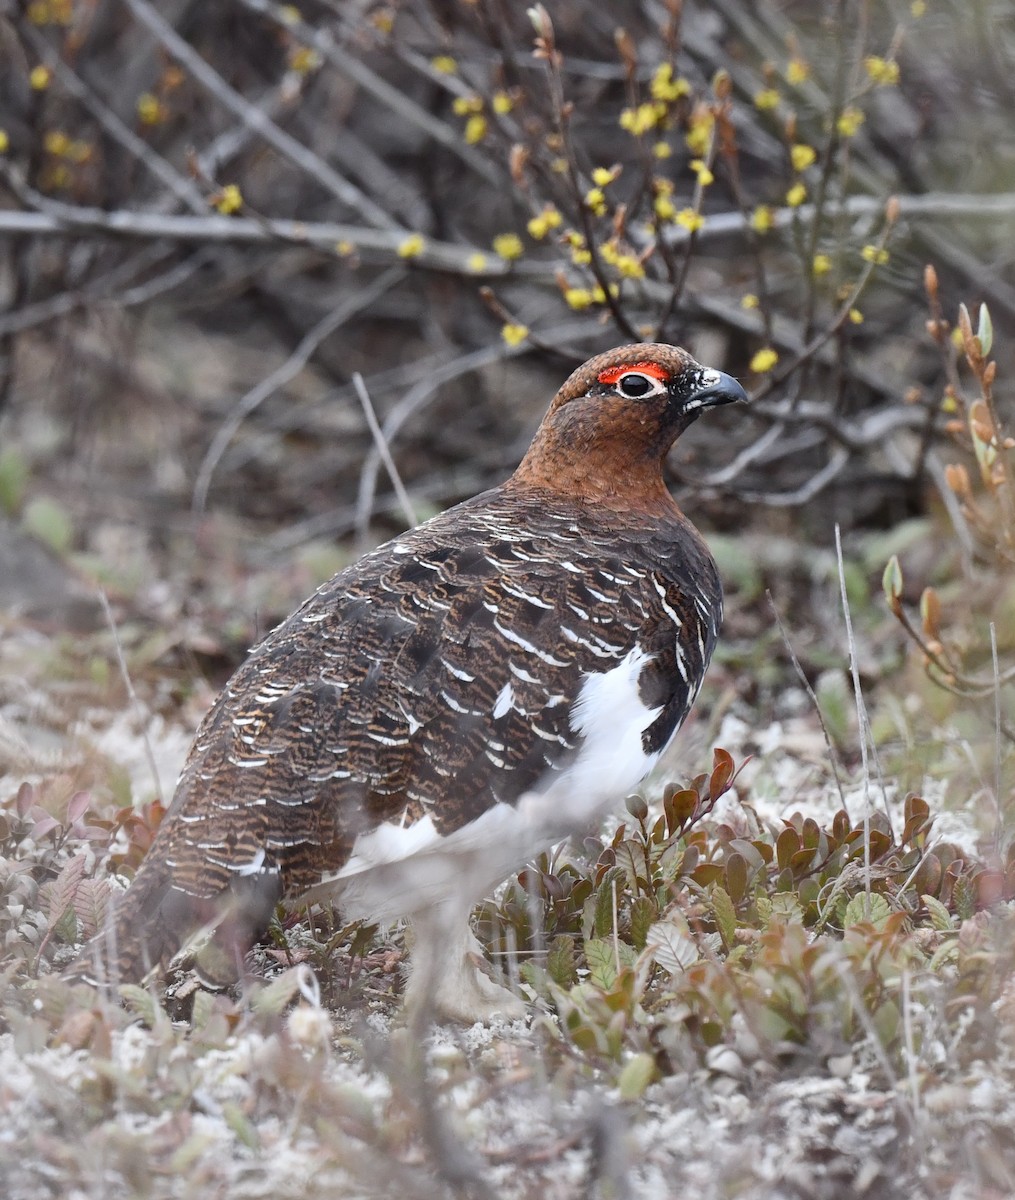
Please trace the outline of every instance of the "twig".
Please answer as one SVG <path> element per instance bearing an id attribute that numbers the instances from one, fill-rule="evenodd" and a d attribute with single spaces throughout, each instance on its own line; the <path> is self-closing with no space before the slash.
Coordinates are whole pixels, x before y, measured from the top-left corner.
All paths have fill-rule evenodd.
<path id="1" fill-rule="evenodd" d="M 156 760 L 147 727 L 147 717 L 139 702 L 131 680 L 115 620 L 105 590 L 100 588 L 98 594 L 108 626 L 112 635 L 120 674 L 126 689 L 129 701 L 140 726 L 147 762 L 152 775 L 156 796 L 160 803 L 164 803 L 163 794 Z"/>
<path id="2" fill-rule="evenodd" d="M 258 219 L 210 214 L 203 216 L 102 209 L 70 204 L 48 198 L 28 187 L 9 163 L 0 158 L 0 175 L 28 211 L 0 210 L 0 235 L 23 235 L 80 236 L 82 232 L 140 240 L 163 238 L 176 241 L 228 244 L 277 243 L 299 246 L 314 246 L 333 251 L 336 243 L 347 242 L 359 252 L 374 252 L 391 261 L 406 238 L 404 231 L 376 229 L 343 223 L 302 221 L 276 218 Z M 423 265 L 475 277 L 476 271 L 470 262 L 476 251 L 476 247 L 428 239 L 414 261 Z M 508 273 L 509 265 L 494 254 L 486 253 L 483 274 L 497 276 Z M 515 269 L 515 273 L 552 276 L 552 264 L 542 262 L 534 272 Z"/>
<path id="3" fill-rule="evenodd" d="M 1002 794 L 1002 711 L 1001 680 L 999 666 L 997 635 L 995 621 L 989 623 L 994 685 L 995 750 L 995 785 L 996 819 L 994 835 L 994 854 L 1000 853 L 1003 821 Z"/>
<path id="4" fill-rule="evenodd" d="M 817 697 L 809 681 L 795 652 L 770 590 L 766 588 L 766 597 L 788 653 L 798 677 L 815 709 L 827 748 L 840 801 L 845 811 L 846 805 L 845 795 L 838 769 L 838 754 L 830 735 Z"/>
<path id="5" fill-rule="evenodd" d="M 0 173 L 30 211 L 0 210 L 0 234 L 72 236 L 84 230 L 132 238 L 246 243 L 270 241 L 274 237 L 294 244 L 332 246 L 338 241 L 349 241 L 359 249 L 394 253 L 404 240 L 405 230 L 383 230 L 343 223 L 299 221 L 269 218 L 270 235 L 260 223 L 240 217 L 184 216 L 125 210 L 112 211 L 53 200 L 27 188 L 7 160 L 0 159 Z M 982 219 L 992 221 L 1015 211 L 1015 193 L 983 196 L 941 194 L 925 196 L 898 196 L 901 217 Z M 442 268 L 476 274 L 466 263 L 477 248 L 428 239 L 417 261 Z M 699 243 L 746 232 L 750 224 L 740 212 L 709 214 L 707 224 L 695 234 Z M 884 211 L 884 201 L 872 196 L 849 197 L 837 208 L 829 205 L 826 214 L 866 215 Z M 514 274 L 551 277 L 560 264 L 553 260 L 512 263 Z M 806 218 L 809 205 L 794 209 L 773 209 L 775 227 L 788 225 L 794 213 Z M 506 275 L 509 265 L 489 252 L 484 274 Z M 669 245 L 680 245 L 690 238 L 689 232 L 677 226 L 665 230 Z M 760 328 L 760 321 L 744 311 L 739 318 L 744 329 Z M 660 282 L 655 285 L 660 289 L 671 286 Z M 695 303 L 707 308 L 700 296 Z M 653 281 L 641 281 L 648 288 Z"/>
<path id="6" fill-rule="evenodd" d="M 828 463 L 797 488 L 788 491 L 771 493 L 740 490 L 736 493 L 742 499 L 750 502 L 761 501 L 773 507 L 796 507 L 811 500 L 839 475 L 849 460 L 848 452 L 841 447 L 834 447 Z"/>
<path id="7" fill-rule="evenodd" d="M 305 146 L 283 130 L 262 111 L 229 85 L 222 77 L 153 7 L 147 0 L 123 0 L 135 18 L 145 26 L 167 52 L 184 66 L 197 83 L 235 116 L 257 132 L 282 155 L 291 161 L 344 204 L 379 229 L 396 230 L 402 228 L 389 214 Z"/>
<path id="8" fill-rule="evenodd" d="M 449 363 L 428 365 L 425 374 L 388 413 L 381 426 L 385 441 L 390 444 L 407 421 L 424 407 L 444 384 L 465 374 L 526 352 L 525 344 L 514 347 L 501 342 L 470 353 L 457 356 Z M 361 544 L 372 511 L 381 459 L 375 447 L 365 457 L 361 471 L 357 498 L 355 527 Z M 580 340 L 594 335 L 601 329 L 597 317 L 568 321 L 543 331 L 543 338 L 558 345 L 571 339 Z"/>
<path id="9" fill-rule="evenodd" d="M 856 706 L 864 785 L 864 859 L 865 893 L 864 915 L 869 921 L 870 915 L 871 881 L 870 834 L 871 801 L 870 796 L 870 776 L 868 758 L 866 715 L 861 689 L 858 660 L 846 585 L 842 550 L 840 524 L 835 522 L 835 542 L 842 603 L 846 626 L 850 663 Z"/>
<path id="10" fill-rule="evenodd" d="M 901 1099 L 902 1093 L 898 1086 L 898 1078 L 860 989 L 857 984 L 849 962 L 841 948 L 837 948 L 837 956 L 834 962 L 835 970 L 849 995 L 853 1009 L 870 1041 L 873 1051 L 896 1095 Z M 911 1111 L 908 1116 L 913 1117 Z"/>
<path id="11" fill-rule="evenodd" d="M 169 190 L 175 199 L 197 213 L 207 212 L 207 199 L 191 181 L 129 128 L 91 88 L 69 67 L 29 22 L 23 22 L 19 33 L 28 43 L 57 80 L 62 90 L 79 101 L 105 131 Z"/>
<path id="12" fill-rule="evenodd" d="M 901 1002 L 904 1040 L 907 1070 L 913 1113 L 918 1118 L 920 1114 L 920 1100 L 919 1079 L 917 1071 L 917 1057 L 913 1032 L 911 993 L 911 973 L 907 966 L 902 969 L 901 986 Z"/>
<path id="13" fill-rule="evenodd" d="M 33 304 L 24 305 L 0 316 L 0 337 L 23 331 L 67 315 L 80 308 L 114 303 L 118 309 L 141 303 L 176 286 L 201 266 L 209 252 L 207 248 L 142 284 L 134 284 L 135 277 L 158 263 L 169 254 L 164 245 L 151 245 L 139 251 L 124 262 L 78 291 L 65 291 Z"/>
<path id="14" fill-rule="evenodd" d="M 592 226 L 588 208 L 583 197 L 579 179 L 579 168 L 570 134 L 569 109 L 566 102 L 560 66 L 561 58 L 554 41 L 554 32 L 549 16 L 543 9 L 542 13 L 536 55 L 545 61 L 554 122 L 562 144 L 567 171 L 567 178 L 578 215 L 586 248 L 590 257 L 589 268 L 603 293 L 604 301 L 618 329 L 633 341 L 639 340 L 639 336 L 613 292 L 602 262 L 597 241 Z"/>
<path id="15" fill-rule="evenodd" d="M 453 128 L 421 107 L 403 91 L 396 88 L 371 70 L 356 53 L 346 47 L 336 46 L 330 32 L 315 29 L 301 19 L 292 16 L 292 8 L 284 12 L 282 7 L 267 0 L 239 0 L 249 10 L 269 17 L 283 27 L 304 45 L 312 47 L 340 74 L 351 80 L 401 120 L 422 130 L 437 143 L 453 153 L 490 184 L 498 188 L 504 187 L 504 174 L 465 144 Z"/>
<path id="16" fill-rule="evenodd" d="M 352 380 L 377 451 L 388 473 L 397 497 L 409 526 L 413 527 L 418 524 L 418 515 L 404 486 L 390 451 L 389 445 L 379 424 L 367 389 L 362 376 L 358 371 L 352 374 Z"/>
<path id="17" fill-rule="evenodd" d="M 404 276 L 403 268 L 391 268 L 361 291 L 349 297 L 318 322 L 303 338 L 288 359 L 242 397 L 216 433 L 202 461 L 193 488 L 192 507 L 195 512 L 203 512 L 212 476 L 217 465 L 232 438 L 244 420 L 262 403 L 277 390 L 300 372 L 324 339 L 398 283 Z"/>

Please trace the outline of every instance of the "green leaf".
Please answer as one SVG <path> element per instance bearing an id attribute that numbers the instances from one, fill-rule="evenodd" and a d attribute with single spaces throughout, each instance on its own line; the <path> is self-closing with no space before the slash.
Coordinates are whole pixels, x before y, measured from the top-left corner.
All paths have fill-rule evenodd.
<path id="1" fill-rule="evenodd" d="M 644 896 L 640 896 L 634 900 L 631 906 L 630 919 L 630 930 L 631 942 L 636 949 L 641 950 L 645 947 L 648 932 L 657 914 L 657 909 L 652 900 Z"/>
<path id="2" fill-rule="evenodd" d="M 976 913 L 977 899 L 975 886 L 968 875 L 960 875 L 955 882 L 952 893 L 952 900 L 959 918 L 963 920 L 968 920 Z"/>
<path id="3" fill-rule="evenodd" d="M 40 496 L 32 499 L 25 507 L 22 518 L 22 523 L 26 530 L 50 548 L 56 555 L 63 556 L 69 551 L 73 536 L 73 530 L 70 517 L 65 507 L 50 498 Z"/>
<path id="4" fill-rule="evenodd" d="M 623 1067 L 617 1081 L 617 1086 L 622 1099 L 628 1101 L 639 1099 L 656 1075 L 656 1065 L 652 1055 L 643 1052 L 634 1055 Z"/>
<path id="5" fill-rule="evenodd" d="M 690 933 L 690 929 L 686 920 L 681 914 L 673 912 L 666 919 L 654 923 L 649 929 L 646 940 L 646 951 L 661 968 L 671 974 L 676 974 L 700 958 L 699 950 Z"/>
<path id="6" fill-rule="evenodd" d="M 822 672 L 815 685 L 815 692 L 819 708 L 830 735 L 835 743 L 841 746 L 850 744 L 854 737 L 855 710 L 852 689 L 843 670 L 831 669 Z"/>
<path id="7" fill-rule="evenodd" d="M 604 937 L 613 932 L 615 895 L 614 884 L 616 884 L 617 902 L 624 883 L 625 875 L 624 869 L 616 866 L 609 869 L 604 876 L 596 894 L 593 924 L 593 933 L 595 937 Z"/>
<path id="8" fill-rule="evenodd" d="M 585 943 L 585 955 L 589 970 L 589 978 L 591 983 L 605 991 L 611 990 L 618 976 L 616 947 L 612 938 L 593 938 Z"/>
<path id="9" fill-rule="evenodd" d="M 928 912 L 933 928 L 940 931 L 952 931 L 956 927 L 947 908 L 940 900 L 933 896 L 926 894 L 920 897 Z"/>
<path id="10" fill-rule="evenodd" d="M 7 449 L 0 453 L 0 510 L 10 515 L 16 514 L 22 503 L 28 476 L 28 469 L 23 458 L 15 450 Z"/>
<path id="11" fill-rule="evenodd" d="M 976 336 L 980 344 L 981 354 L 985 357 L 990 354 L 993 340 L 993 327 L 988 307 L 985 303 L 981 303 L 979 311 L 979 318 Z"/>
<path id="12" fill-rule="evenodd" d="M 190 1020 L 191 1028 L 196 1031 L 203 1030 L 216 1011 L 216 996 L 202 988 L 195 991 Z"/>
<path id="13" fill-rule="evenodd" d="M 567 989 L 576 982 L 576 966 L 575 943 L 574 938 L 568 935 L 560 935 L 555 937 L 548 950 L 546 961 L 546 971 L 556 984 Z"/>
<path id="14" fill-rule="evenodd" d="M 252 1009 L 259 1014 L 277 1015 L 287 1007 L 299 990 L 301 973 L 299 967 L 292 967 L 255 994 L 252 1000 Z"/>
<path id="15" fill-rule="evenodd" d="M 871 893 L 869 897 L 869 911 L 867 905 L 868 896 L 864 893 L 858 893 L 851 898 L 846 907 L 843 919 L 844 927 L 849 927 L 868 922 L 878 928 L 882 927 L 891 915 L 892 910 L 886 898 L 878 893 Z"/>
<path id="16" fill-rule="evenodd" d="M 780 921 L 787 924 L 799 924 L 803 922 L 803 910 L 796 894 L 791 891 L 775 893 L 771 900 L 771 919 Z"/>
<path id="17" fill-rule="evenodd" d="M 903 592 L 903 576 L 897 555 L 892 555 L 884 570 L 882 581 L 884 592 L 890 606 L 894 609 Z"/>
<path id="18" fill-rule="evenodd" d="M 889 999 L 884 1001 L 872 1014 L 872 1022 L 875 1029 L 883 1046 L 891 1046 L 897 1038 L 901 1024 L 901 1016 L 899 1008 L 894 1001 Z"/>
<path id="19" fill-rule="evenodd" d="M 145 988 L 135 984 L 121 984 L 118 990 L 121 997 L 129 1009 L 141 1018 L 145 1025 L 151 1028 L 155 1028 L 163 1014 L 154 996 Z"/>
<path id="20" fill-rule="evenodd" d="M 737 922 L 735 906 L 729 894 L 721 887 L 717 885 L 711 892 L 711 903 L 713 912 L 720 935 L 727 950 L 731 949 L 735 943 L 735 934 Z"/>
<path id="21" fill-rule="evenodd" d="M 259 1146 L 259 1136 L 255 1127 L 236 1103 L 230 1101 L 223 1104 L 222 1109 L 222 1115 L 227 1125 L 234 1133 L 241 1142 L 251 1150 L 257 1150 Z"/>

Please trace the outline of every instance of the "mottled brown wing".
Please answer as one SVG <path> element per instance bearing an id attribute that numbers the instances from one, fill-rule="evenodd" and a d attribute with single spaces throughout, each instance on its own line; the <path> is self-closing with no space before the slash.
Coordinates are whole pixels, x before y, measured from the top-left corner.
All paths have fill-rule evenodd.
<path id="1" fill-rule="evenodd" d="M 257 935 L 278 896 L 301 894 L 346 863 L 357 837 L 387 820 L 409 825 L 429 813 L 439 834 L 453 832 L 499 801 L 511 803 L 548 773 L 567 765 L 578 747 L 570 712 L 587 674 L 610 671 L 637 643 L 654 659 L 640 679 L 646 706 L 663 710 L 646 735 L 646 752 L 664 745 L 694 699 L 716 630 L 698 617 L 693 560 L 685 583 L 668 578 L 666 530 L 651 544 L 633 542 L 629 556 L 618 552 L 618 541 L 581 516 L 556 513 L 534 522 L 481 497 L 372 552 L 329 582 L 260 644 L 232 679 L 202 724 L 158 838 L 129 894 L 142 925 L 176 928 L 204 914 L 204 903 L 227 890 L 246 889 L 237 946 Z M 153 961 L 182 936 L 145 934 Z"/>
<path id="2" fill-rule="evenodd" d="M 663 708 L 652 737 L 662 746 L 693 700 L 711 645 L 698 645 L 698 617 L 689 596 L 638 561 L 626 561 L 574 521 L 546 518 L 539 527 L 477 502 L 455 510 L 456 521 L 435 521 L 374 552 L 336 577 L 260 644 L 228 686 L 199 733 L 168 818 L 166 854 L 179 887 L 206 896 L 225 886 L 231 873 L 266 859 L 281 868 L 284 893 L 300 892 L 343 864 L 357 836 L 384 821 L 411 823 L 429 812 L 439 833 L 452 832 L 499 800 L 511 802 L 549 771 L 563 766 L 577 746 L 569 715 L 586 673 L 608 671 L 638 642 L 656 659 L 645 674 L 646 704 Z M 685 682 L 674 659 L 680 636 L 689 642 Z M 632 559 L 645 558 L 649 548 L 635 545 Z M 679 631 L 670 613 L 684 613 Z"/>

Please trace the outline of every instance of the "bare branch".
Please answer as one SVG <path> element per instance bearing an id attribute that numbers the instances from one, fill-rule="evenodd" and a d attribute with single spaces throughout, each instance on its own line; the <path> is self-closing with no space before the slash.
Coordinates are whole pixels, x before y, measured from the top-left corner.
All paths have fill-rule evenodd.
<path id="1" fill-rule="evenodd" d="M 288 359 L 273 372 L 242 397 L 217 432 L 200 466 L 193 489 L 192 506 L 197 513 L 204 510 L 213 472 L 226 448 L 245 418 L 277 390 L 301 371 L 324 339 L 404 278 L 404 270 L 393 267 L 325 316 L 305 335 Z"/>
<path id="2" fill-rule="evenodd" d="M 349 208 L 358 213 L 372 225 L 380 229 L 397 230 L 402 228 L 389 214 L 305 146 L 283 130 L 263 112 L 230 86 L 214 68 L 190 46 L 152 6 L 147 0 L 123 0 L 136 19 L 148 29 L 167 52 L 185 67 L 197 83 L 218 100 L 227 110 L 261 135 L 265 140 Z"/>
<path id="3" fill-rule="evenodd" d="M 473 171 L 495 187 L 505 186 L 504 173 L 465 144 L 455 131 L 375 73 L 346 48 L 336 46 L 330 32 L 316 29 L 292 15 L 292 9 L 285 13 L 281 6 L 265 0 L 238 0 L 242 5 L 251 11 L 268 16 L 286 29 L 305 45 L 313 48 L 335 68 L 337 72 L 354 82 L 402 120 L 421 130 L 468 165 Z"/>

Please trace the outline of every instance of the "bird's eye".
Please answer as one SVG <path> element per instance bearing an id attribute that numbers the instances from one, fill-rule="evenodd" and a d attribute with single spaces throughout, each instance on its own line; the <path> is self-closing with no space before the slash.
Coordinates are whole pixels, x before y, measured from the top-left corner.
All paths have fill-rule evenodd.
<path id="1" fill-rule="evenodd" d="M 628 372 L 619 377 L 616 386 L 621 395 L 630 398 L 642 398 L 660 390 L 659 381 L 639 372 Z"/>

